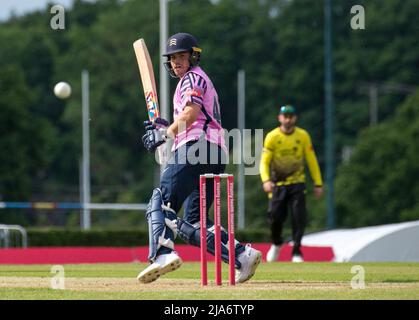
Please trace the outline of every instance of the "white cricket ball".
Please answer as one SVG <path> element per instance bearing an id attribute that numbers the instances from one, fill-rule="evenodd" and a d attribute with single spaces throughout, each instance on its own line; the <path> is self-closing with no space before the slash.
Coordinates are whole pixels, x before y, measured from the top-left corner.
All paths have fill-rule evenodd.
<path id="1" fill-rule="evenodd" d="M 54 92 L 57 97 L 61 99 L 65 99 L 69 97 L 71 94 L 71 89 L 70 85 L 66 82 L 60 82 L 56 84 L 54 88 Z"/>

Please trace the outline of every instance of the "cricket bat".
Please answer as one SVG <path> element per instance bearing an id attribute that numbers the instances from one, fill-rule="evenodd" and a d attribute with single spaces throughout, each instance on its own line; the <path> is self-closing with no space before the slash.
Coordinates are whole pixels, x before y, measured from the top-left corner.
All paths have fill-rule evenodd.
<path id="1" fill-rule="evenodd" d="M 144 93 L 149 120 L 153 122 L 159 117 L 159 109 L 158 98 L 153 68 L 151 59 L 145 42 L 143 38 L 140 38 L 133 43 L 135 53 L 139 69 Z M 157 148 L 158 153 L 159 157 L 159 164 L 165 164 L 167 161 L 167 149 L 165 143 Z"/>

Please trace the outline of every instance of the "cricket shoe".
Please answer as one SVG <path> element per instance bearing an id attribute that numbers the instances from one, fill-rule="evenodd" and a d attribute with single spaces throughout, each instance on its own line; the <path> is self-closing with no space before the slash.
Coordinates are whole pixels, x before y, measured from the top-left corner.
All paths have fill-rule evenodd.
<path id="1" fill-rule="evenodd" d="M 262 253 L 259 251 L 252 248 L 250 244 L 245 245 L 245 251 L 238 256 L 238 259 L 241 264 L 241 268 L 236 271 L 235 279 L 236 283 L 242 283 L 250 279 L 255 273 L 256 269 L 261 261 Z"/>
<path id="2" fill-rule="evenodd" d="M 294 254 L 292 257 L 292 262 L 296 263 L 300 263 L 305 261 L 304 260 L 301 254 Z"/>
<path id="3" fill-rule="evenodd" d="M 280 245 L 276 245 L 272 244 L 268 252 L 267 253 L 266 258 L 267 262 L 273 262 L 277 261 L 279 254 L 280 249 Z"/>
<path id="4" fill-rule="evenodd" d="M 156 280 L 161 276 L 167 273 L 175 270 L 179 268 L 183 263 L 182 259 L 178 256 L 176 252 L 170 252 L 172 253 L 159 255 L 153 263 L 151 264 L 137 276 L 137 280 L 142 283 L 148 283 L 152 282 Z"/>

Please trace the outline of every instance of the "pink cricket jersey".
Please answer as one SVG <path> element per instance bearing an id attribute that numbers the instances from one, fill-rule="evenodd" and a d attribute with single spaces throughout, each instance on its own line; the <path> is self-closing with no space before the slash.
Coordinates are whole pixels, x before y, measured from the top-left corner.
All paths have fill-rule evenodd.
<path id="1" fill-rule="evenodd" d="M 200 67 L 196 66 L 191 68 L 180 80 L 178 84 L 173 98 L 174 110 L 174 120 L 181 114 L 188 102 L 201 106 L 201 111 L 196 121 L 190 127 L 185 130 L 180 129 L 174 140 L 172 152 L 189 141 L 198 140 L 202 134 L 206 140 L 212 143 L 218 144 L 226 153 L 227 151 L 224 136 L 224 132 L 221 123 L 220 107 L 217 93 L 211 81 L 205 72 Z"/>

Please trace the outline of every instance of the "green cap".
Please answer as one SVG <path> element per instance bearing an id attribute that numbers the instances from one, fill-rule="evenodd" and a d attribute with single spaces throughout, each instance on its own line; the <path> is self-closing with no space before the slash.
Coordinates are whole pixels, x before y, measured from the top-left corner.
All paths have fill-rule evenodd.
<path id="1" fill-rule="evenodd" d="M 280 112 L 278 113 L 283 114 L 296 114 L 296 110 L 294 106 L 290 105 L 284 105 L 280 107 Z"/>

